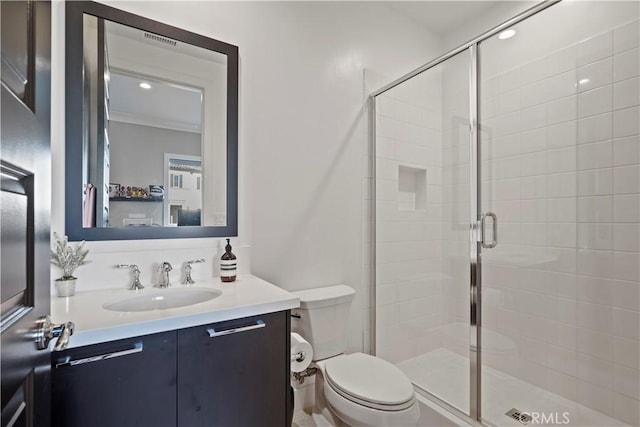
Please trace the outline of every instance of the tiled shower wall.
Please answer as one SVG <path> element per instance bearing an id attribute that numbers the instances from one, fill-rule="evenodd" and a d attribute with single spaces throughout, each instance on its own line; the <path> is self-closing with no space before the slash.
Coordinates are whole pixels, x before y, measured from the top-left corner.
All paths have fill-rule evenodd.
<path id="1" fill-rule="evenodd" d="M 640 224 L 639 57 L 637 21 L 595 36 L 498 75 L 484 76 L 481 88 L 483 210 L 499 214 L 499 245 L 483 255 L 483 326 L 508 338 L 505 345 L 484 341 L 484 363 L 632 425 L 639 425 L 639 390 Z"/>
<path id="2" fill-rule="evenodd" d="M 440 73 L 431 73 L 418 76 L 378 97 L 376 101 L 376 252 L 376 352 L 379 357 L 395 362 L 416 356 L 440 346 L 437 328 L 441 323 L 443 311 L 441 264 L 442 260 L 442 217 L 441 80 Z"/>
<path id="3" fill-rule="evenodd" d="M 400 362 L 441 347 L 454 348 L 466 355 L 468 351 L 469 273 L 469 117 L 469 53 L 463 53 L 405 82 L 376 98 L 376 251 L 376 354 L 389 361 Z M 425 184 L 424 189 L 419 185 L 414 186 L 416 200 L 412 209 L 406 186 L 407 174 L 412 183 Z M 415 174 L 406 173 L 407 168 Z"/>

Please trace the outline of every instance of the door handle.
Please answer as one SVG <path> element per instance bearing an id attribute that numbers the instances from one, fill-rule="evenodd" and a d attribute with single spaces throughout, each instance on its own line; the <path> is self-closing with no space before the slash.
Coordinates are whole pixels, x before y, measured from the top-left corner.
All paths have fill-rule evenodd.
<path id="1" fill-rule="evenodd" d="M 491 211 L 486 213 L 482 214 L 481 221 L 481 246 L 484 248 L 494 248 L 497 244 L 498 239 L 497 230 L 497 215 Z M 492 240 L 490 243 L 486 242 L 486 226 L 485 228 L 486 222 L 486 217 L 491 217 L 493 222 L 492 227 Z"/>
<path id="2" fill-rule="evenodd" d="M 41 317 L 37 322 L 37 328 L 35 336 L 36 345 L 38 350 L 42 350 L 47 349 L 51 340 L 57 338 L 56 343 L 54 347 L 54 351 L 59 351 L 63 350 L 67 347 L 70 337 L 73 333 L 75 326 L 73 322 L 68 322 L 57 325 L 53 324 L 49 316 Z"/>

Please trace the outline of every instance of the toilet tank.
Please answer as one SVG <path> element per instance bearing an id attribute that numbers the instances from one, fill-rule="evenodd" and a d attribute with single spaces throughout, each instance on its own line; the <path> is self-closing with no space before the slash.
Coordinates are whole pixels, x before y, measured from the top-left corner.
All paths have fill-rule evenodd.
<path id="1" fill-rule="evenodd" d="M 327 287 L 310 289 L 296 292 L 291 292 L 300 298 L 300 308 L 292 310 L 292 331 L 299 333 L 312 345 L 313 349 L 314 360 L 320 360 L 344 353 L 346 349 L 347 329 L 347 323 L 350 305 L 356 292 L 346 285 L 336 285 Z"/>

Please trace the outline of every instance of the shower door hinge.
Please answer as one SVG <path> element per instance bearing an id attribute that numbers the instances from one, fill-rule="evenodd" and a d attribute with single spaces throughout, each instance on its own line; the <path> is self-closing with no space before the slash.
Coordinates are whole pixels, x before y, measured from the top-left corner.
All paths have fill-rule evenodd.
<path id="1" fill-rule="evenodd" d="M 481 221 L 476 221 L 478 222 L 472 222 L 471 225 L 471 231 L 472 235 L 471 240 L 473 242 L 480 243 L 481 241 L 481 235 L 479 231 L 481 226 Z"/>

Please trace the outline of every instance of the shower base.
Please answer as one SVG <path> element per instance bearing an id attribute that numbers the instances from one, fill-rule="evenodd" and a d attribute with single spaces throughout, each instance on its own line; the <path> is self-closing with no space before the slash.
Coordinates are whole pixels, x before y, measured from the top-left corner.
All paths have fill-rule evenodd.
<path id="1" fill-rule="evenodd" d="M 551 421 L 544 423 L 541 417 L 527 425 L 555 425 L 599 427 L 606 426 L 611 427 L 628 425 L 603 414 L 495 369 L 484 366 L 482 379 L 483 419 L 496 426 L 506 426 L 523 427 L 522 423 L 504 414 L 514 408 L 527 413 L 537 413 Z M 397 363 L 398 367 L 405 372 L 415 385 L 457 408 L 469 408 L 469 359 L 445 348 L 440 348 L 416 357 Z M 566 412 L 568 419 L 563 417 Z"/>

